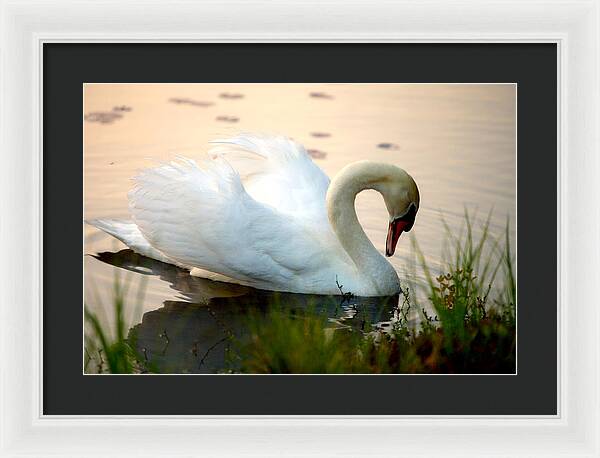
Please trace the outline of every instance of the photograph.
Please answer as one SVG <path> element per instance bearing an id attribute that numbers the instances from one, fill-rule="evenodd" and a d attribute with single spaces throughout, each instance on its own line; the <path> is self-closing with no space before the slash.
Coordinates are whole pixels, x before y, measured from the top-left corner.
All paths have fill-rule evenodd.
<path id="1" fill-rule="evenodd" d="M 83 184 L 82 259 L 84 272 L 82 373 L 88 375 L 216 374 L 220 375 L 347 374 L 381 375 L 398 374 L 516 374 L 517 336 L 517 84 L 503 83 L 88 83 L 83 84 Z"/>

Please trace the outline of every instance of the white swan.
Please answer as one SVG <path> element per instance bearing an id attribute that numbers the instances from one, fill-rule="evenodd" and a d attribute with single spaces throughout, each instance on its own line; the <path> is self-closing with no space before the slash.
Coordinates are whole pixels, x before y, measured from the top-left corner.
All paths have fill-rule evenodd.
<path id="1" fill-rule="evenodd" d="M 134 178 L 135 185 L 128 195 L 133 222 L 100 219 L 89 222 L 117 238 L 140 254 L 189 269 L 193 275 L 269 290 L 318 294 L 340 294 L 336 280 L 348 291 L 359 296 L 384 296 L 398 294 L 400 283 L 395 269 L 375 248 L 359 224 L 354 205 L 356 195 L 367 188 L 381 192 L 390 216 L 385 255 L 393 255 L 400 233 L 411 230 L 419 205 L 419 193 L 415 182 L 404 170 L 392 165 L 368 161 L 355 162 L 342 169 L 330 184 L 327 176 L 311 159 L 301 145 L 287 138 L 241 135 L 230 139 L 216 141 L 217 146 L 208 153 L 212 158 L 199 164 L 184 158 L 143 171 Z"/>

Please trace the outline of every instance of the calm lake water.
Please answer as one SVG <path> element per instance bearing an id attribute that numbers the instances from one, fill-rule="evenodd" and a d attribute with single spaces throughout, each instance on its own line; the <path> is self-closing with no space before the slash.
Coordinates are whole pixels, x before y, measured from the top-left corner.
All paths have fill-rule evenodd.
<path id="1" fill-rule="evenodd" d="M 127 195 L 135 171 L 179 155 L 201 160 L 210 140 L 247 132 L 284 134 L 304 144 L 316 162 L 331 178 L 349 162 L 365 159 L 394 163 L 408 171 L 419 185 L 422 203 L 412 232 L 401 237 L 394 257 L 390 259 L 402 281 L 423 284 L 423 278 L 416 266 L 409 235 L 415 237 L 431 269 L 443 271 L 444 219 L 452 231 L 459 233 L 464 225 L 464 209 L 484 220 L 492 209 L 490 236 L 501 236 L 509 217 L 512 243 L 515 247 L 516 183 L 516 86 L 510 85 L 323 84 L 86 84 L 84 108 L 85 218 L 128 218 Z M 185 271 L 131 254 L 122 243 L 88 225 L 84 226 L 85 301 L 108 324 L 113 323 L 112 298 L 115 274 L 130 282 L 125 316 L 138 337 L 139 351 L 145 349 L 164 372 L 212 372 L 222 369 L 226 351 L 225 333 L 240 329 L 246 304 L 282 301 L 293 307 L 304 307 L 312 298 L 301 295 L 275 295 L 235 285 L 226 285 L 190 277 Z M 359 315 L 386 327 L 394 318 L 395 300 L 381 301 L 355 299 L 340 305 L 339 298 L 321 298 L 317 301 L 334 323 L 360 327 Z M 384 253 L 388 216 L 382 198 L 373 190 L 359 194 L 356 204 L 360 221 L 376 247 Z M 142 277 L 146 283 L 143 301 L 135 299 Z M 420 319 L 413 309 L 411 320 Z"/>

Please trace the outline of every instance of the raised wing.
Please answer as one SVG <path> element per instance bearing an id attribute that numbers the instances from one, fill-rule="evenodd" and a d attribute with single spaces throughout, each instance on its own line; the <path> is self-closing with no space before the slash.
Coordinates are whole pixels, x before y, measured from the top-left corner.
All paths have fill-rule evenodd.
<path id="1" fill-rule="evenodd" d="M 312 160 L 302 145 L 286 137 L 280 136 L 260 136 L 252 134 L 246 134 L 227 139 L 210 142 L 216 145 L 209 153 L 212 157 L 225 158 L 239 173 L 247 193 L 257 201 L 268 205 L 280 212 L 312 222 L 327 222 L 325 199 L 330 180 L 324 172 Z"/>

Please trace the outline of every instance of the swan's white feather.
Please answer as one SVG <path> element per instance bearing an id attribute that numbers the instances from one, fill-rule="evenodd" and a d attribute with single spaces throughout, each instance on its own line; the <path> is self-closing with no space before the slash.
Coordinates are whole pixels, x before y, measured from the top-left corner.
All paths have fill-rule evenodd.
<path id="1" fill-rule="evenodd" d="M 192 160 L 183 158 L 158 167 L 144 170 L 134 178 L 135 186 L 129 194 L 130 211 L 139 230 L 148 243 L 164 255 L 180 264 L 217 273 L 241 283 L 259 288 L 286 290 L 316 289 L 315 282 L 328 281 L 335 287 L 334 274 L 325 279 L 317 275 L 333 245 L 340 247 L 331 231 L 308 224 L 306 220 L 293 213 L 293 206 L 276 207 L 274 201 L 259 201 L 247 192 L 239 174 L 224 158 L 224 153 L 199 164 Z M 268 149 L 253 139 L 239 144 L 249 148 L 253 144 L 272 170 L 256 180 L 271 181 L 271 194 L 285 191 L 275 189 L 276 183 L 281 181 L 281 186 L 288 186 L 295 179 L 291 175 L 292 165 L 286 161 L 304 161 L 301 151 L 283 149 L 280 158 L 273 149 Z M 293 192 L 295 200 L 316 197 L 318 192 L 320 203 L 314 206 L 313 216 L 324 211 L 325 191 L 323 177 L 328 178 L 317 168 L 320 172 L 313 178 L 308 176 L 310 172 L 296 175 L 301 180 L 314 182 L 322 188 L 302 191 L 299 187 Z M 274 170 L 277 166 L 281 172 L 281 176 Z M 324 224 L 328 220 L 323 213 Z"/>
<path id="2" fill-rule="evenodd" d="M 159 251 L 150 245 L 150 244 L 144 237 L 134 222 L 114 219 L 93 219 L 86 222 L 113 236 L 133 250 L 142 255 L 167 263 L 173 263 L 173 261 L 165 256 Z"/>
<path id="3" fill-rule="evenodd" d="M 278 212 L 288 214 L 305 220 L 309 219 L 313 222 L 327 223 L 325 198 L 330 181 L 327 175 L 312 160 L 302 145 L 286 137 L 280 136 L 264 136 L 249 134 L 243 134 L 232 138 L 210 142 L 216 145 L 209 153 L 213 158 L 224 158 L 238 171 L 247 193 L 257 201 L 275 208 Z"/>

